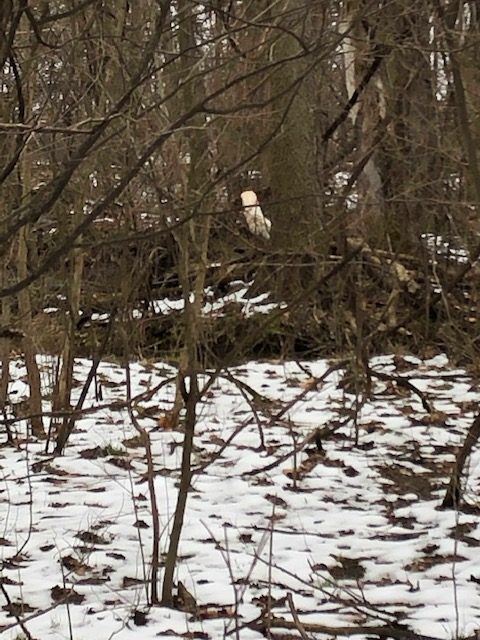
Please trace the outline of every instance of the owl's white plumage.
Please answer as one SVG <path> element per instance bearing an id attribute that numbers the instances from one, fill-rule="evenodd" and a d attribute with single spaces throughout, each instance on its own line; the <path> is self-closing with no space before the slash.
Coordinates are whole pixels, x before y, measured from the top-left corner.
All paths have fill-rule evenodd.
<path id="1" fill-rule="evenodd" d="M 243 208 L 243 212 L 249 229 L 251 233 L 261 236 L 269 241 L 270 237 L 271 221 L 266 217 L 265 217 L 259 204 L 257 196 L 255 192 L 251 190 L 248 190 L 241 193 L 241 197 Z"/>

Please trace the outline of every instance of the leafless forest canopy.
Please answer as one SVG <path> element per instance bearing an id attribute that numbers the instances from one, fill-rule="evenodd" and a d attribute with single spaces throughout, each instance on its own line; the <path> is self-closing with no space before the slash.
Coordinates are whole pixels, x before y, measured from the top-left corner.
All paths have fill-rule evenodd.
<path id="1" fill-rule="evenodd" d="M 3 0 L 0 6 L 0 165 L 1 315 L 3 358 L 19 338 L 30 360 L 36 351 L 90 355 L 97 350 L 177 358 L 188 342 L 202 363 L 222 366 L 249 356 L 300 354 L 307 356 L 352 352 L 360 362 L 373 353 L 400 347 L 415 351 L 442 348 L 466 363 L 476 360 L 478 325 L 475 261 L 480 253 L 478 212 L 480 175 L 476 152 L 479 134 L 479 4 L 462 0 L 216 0 L 208 3 L 185 0 Z M 228 293 L 236 280 L 248 283 L 252 296 L 268 292 L 272 303 L 284 303 L 268 316 L 245 318 L 232 302 L 227 313 L 205 315 L 202 310 L 206 290 L 213 299 Z M 272 227 L 268 238 L 251 232 L 242 214 L 241 193 L 254 190 Z M 189 299 L 189 312 L 156 313 L 154 300 Z M 113 317 L 125 330 L 105 336 Z"/>

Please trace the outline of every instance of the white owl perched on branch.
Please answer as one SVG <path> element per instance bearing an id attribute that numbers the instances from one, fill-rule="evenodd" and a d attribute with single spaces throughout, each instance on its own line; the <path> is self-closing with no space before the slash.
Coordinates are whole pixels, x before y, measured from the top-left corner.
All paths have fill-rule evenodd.
<path id="1" fill-rule="evenodd" d="M 270 240 L 271 221 L 266 217 L 265 217 L 259 204 L 257 196 L 255 192 L 251 190 L 241 192 L 241 197 L 243 208 L 243 212 L 249 229 L 251 233 L 258 235 L 268 240 Z"/>

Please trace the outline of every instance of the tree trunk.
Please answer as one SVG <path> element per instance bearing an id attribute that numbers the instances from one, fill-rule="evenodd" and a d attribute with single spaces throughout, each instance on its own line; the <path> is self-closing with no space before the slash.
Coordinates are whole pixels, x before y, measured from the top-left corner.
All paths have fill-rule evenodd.
<path id="1" fill-rule="evenodd" d="M 287 252 L 291 251 L 302 252 L 314 247 L 319 229 L 319 217 L 317 207 L 317 187 L 315 179 L 315 133 L 313 112 L 316 89 L 308 69 L 308 58 L 303 59 L 302 50 L 297 40 L 288 33 L 283 33 L 270 48 L 274 63 L 285 60 L 271 79 L 271 94 L 281 96 L 273 102 L 275 120 L 278 130 L 268 149 L 268 165 L 269 185 L 272 193 L 268 213 L 272 223 L 272 240 L 274 248 Z M 280 25 L 295 32 L 301 40 L 308 41 L 308 33 L 300 14 L 305 11 L 305 4 L 296 0 L 284 0 L 274 13 L 291 15 L 280 20 Z"/>
<path id="2" fill-rule="evenodd" d="M 480 414 L 478 414 L 474 420 L 466 436 L 464 443 L 457 454 L 446 493 L 441 506 L 445 509 L 455 508 L 459 509 L 463 500 L 462 481 L 462 477 L 466 463 L 473 449 L 480 437 Z"/>
<path id="3" fill-rule="evenodd" d="M 25 334 L 23 341 L 24 356 L 30 395 L 29 400 L 29 410 L 32 415 L 30 422 L 32 432 L 35 437 L 44 437 L 45 433 L 43 429 L 41 383 L 40 374 L 36 358 L 36 351 L 33 339 L 31 300 L 30 297 L 30 291 L 27 287 L 18 294 L 18 305 L 22 328 Z M 25 278 L 28 272 L 27 259 L 27 237 L 28 229 L 24 226 L 20 232 L 18 242 L 17 265 L 17 271 L 19 278 Z"/>
<path id="4" fill-rule="evenodd" d="M 43 428 L 42 409 L 41 381 L 36 356 L 36 351 L 33 336 L 31 293 L 28 287 L 18 293 L 18 305 L 22 328 L 25 334 L 23 345 L 26 369 L 30 395 L 29 402 L 29 409 L 32 416 L 30 422 L 32 433 L 37 437 L 44 437 L 45 433 Z M 38 44 L 34 38 L 30 44 L 30 25 L 24 17 L 25 38 L 30 49 L 30 58 L 24 66 L 23 81 L 23 92 L 25 103 L 25 113 L 31 116 L 33 103 L 33 77 L 34 69 L 33 64 L 36 59 L 36 51 Z M 28 145 L 23 151 L 18 169 L 18 173 L 20 188 L 20 198 L 23 203 L 31 197 L 33 187 L 32 180 L 32 159 Z M 17 272 L 19 280 L 27 277 L 29 270 L 29 258 L 28 254 L 30 225 L 26 224 L 19 230 L 17 249 Z M 31 244 L 29 249 L 34 250 Z"/>
<path id="5" fill-rule="evenodd" d="M 191 459 L 196 418 L 196 408 L 199 401 L 198 376 L 199 366 L 199 349 L 201 330 L 201 317 L 203 304 L 211 221 L 211 217 L 199 210 L 207 205 L 208 199 L 202 197 L 202 191 L 208 183 L 209 171 L 208 153 L 209 141 L 205 131 L 205 116 L 198 116 L 193 121 L 198 129 L 188 137 L 188 152 L 190 160 L 185 169 L 187 173 L 185 182 L 184 205 L 192 217 L 175 233 L 179 249 L 179 260 L 178 267 L 184 302 L 184 342 L 180 356 L 175 402 L 173 410 L 174 418 L 178 420 L 181 407 L 186 400 L 185 431 L 183 446 L 180 482 L 173 524 L 170 536 L 162 588 L 162 605 L 173 606 L 173 581 L 191 477 Z M 180 56 L 179 73 L 185 84 L 178 97 L 177 109 L 188 110 L 205 92 L 202 78 L 192 80 L 189 76 L 198 74 L 202 68 L 201 51 L 196 47 L 197 21 L 194 5 L 186 0 L 177 2 L 181 26 L 178 35 L 179 49 L 186 53 Z"/>

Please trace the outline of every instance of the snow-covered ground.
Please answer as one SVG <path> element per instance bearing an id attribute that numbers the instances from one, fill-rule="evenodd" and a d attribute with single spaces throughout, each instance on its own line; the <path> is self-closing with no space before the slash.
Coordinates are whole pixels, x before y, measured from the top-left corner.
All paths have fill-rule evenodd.
<path id="1" fill-rule="evenodd" d="M 158 607 L 147 610 L 145 579 L 149 572 L 152 532 L 144 454 L 125 408 L 125 373 L 120 366 L 103 362 L 98 373 L 101 401 L 91 395 L 85 406 L 94 408 L 80 420 L 62 458 L 43 454 L 44 444 L 26 440 L 24 422 L 15 423 L 19 445 L 0 448 L 0 549 L 1 555 L 0 630 L 5 638 L 23 637 L 17 619 L 9 613 L 8 599 L 33 638 L 54 640 L 72 637 L 76 640 L 175 638 L 301 638 L 299 631 L 273 627 L 269 633 L 250 624 L 270 607 L 273 617 L 293 621 L 292 607 L 304 627 L 305 637 L 333 637 L 312 631 L 311 625 L 344 626 L 402 624 L 418 633 L 443 639 L 471 635 L 480 630 L 479 518 L 476 514 L 439 510 L 457 446 L 461 444 L 478 408 L 479 392 L 465 372 L 451 367 L 443 356 L 424 361 L 413 358 L 377 358 L 371 363 L 375 370 L 407 378 L 432 403 L 430 414 L 423 408 L 420 395 L 391 381 L 374 380 L 374 396 L 362 403 L 355 426 L 355 398 L 342 387 L 343 371 L 332 371 L 316 386 L 332 362 L 248 363 L 215 380 L 201 403 L 193 456 L 196 470 L 188 502 L 176 577 L 196 599 L 196 614 Z M 149 431 L 154 454 L 157 498 L 161 521 L 161 548 L 164 553 L 176 500 L 183 433 L 162 428 L 162 418 L 171 406 L 174 390 L 169 383 L 150 399 L 133 403 L 141 424 Z M 176 373 L 167 364 L 131 364 L 133 395 L 142 394 Z M 480 452 L 476 448 L 469 464 L 466 499 L 478 506 Z M 27 392 L 22 363 L 11 363 L 10 399 L 18 403 Z M 88 360 L 76 361 L 77 395 L 90 367 Z M 52 377 L 52 360 L 41 360 L 46 394 Z"/>
<path id="2" fill-rule="evenodd" d="M 232 291 L 222 296 L 218 297 L 215 293 L 212 287 L 207 287 L 204 292 L 206 301 L 203 306 L 202 311 L 203 315 L 223 315 L 230 304 L 237 304 L 241 314 L 245 317 L 249 317 L 257 313 L 266 314 L 276 309 L 286 306 L 283 302 L 279 304 L 268 302 L 270 295 L 269 293 L 262 293 L 252 297 L 249 293 L 252 282 L 246 284 L 241 281 L 232 281 L 231 285 Z M 185 303 L 183 299 L 173 299 L 163 298 L 151 301 L 151 310 L 157 315 L 167 315 L 173 311 L 184 310 Z M 142 317 L 142 311 L 138 310 L 133 312 L 133 317 Z"/>
<path id="3" fill-rule="evenodd" d="M 243 281 L 238 280 L 230 282 L 230 291 L 223 295 L 216 293 L 213 287 L 206 287 L 204 291 L 205 301 L 202 308 L 202 314 L 206 316 L 222 316 L 233 304 L 237 307 L 238 313 L 246 318 L 256 314 L 267 314 L 277 309 L 286 307 L 286 302 L 270 302 L 271 294 L 267 292 L 251 295 L 250 290 L 253 282 L 244 283 Z M 151 315 L 165 315 L 184 310 L 185 302 L 182 297 L 170 298 L 164 297 L 149 301 L 148 310 L 137 308 L 132 311 L 132 319 L 138 319 Z M 84 317 L 87 325 L 91 321 L 100 324 L 109 322 L 110 313 L 100 313 L 96 312 L 85 316 L 80 311 L 80 318 Z M 59 314 L 66 312 L 59 307 L 51 306 L 43 308 L 44 314 Z M 191 302 L 193 302 L 193 294 L 191 294 Z"/>

